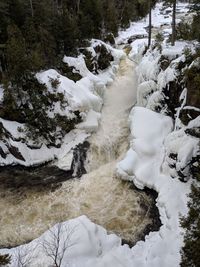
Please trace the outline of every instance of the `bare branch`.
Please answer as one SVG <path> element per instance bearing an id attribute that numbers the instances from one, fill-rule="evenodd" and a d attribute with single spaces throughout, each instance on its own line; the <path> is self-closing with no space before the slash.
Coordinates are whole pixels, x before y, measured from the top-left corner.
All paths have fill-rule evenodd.
<path id="1" fill-rule="evenodd" d="M 43 241 L 42 245 L 45 253 L 47 256 L 51 258 L 55 267 L 60 267 L 62 263 L 64 256 L 69 248 L 75 245 L 75 242 L 72 242 L 72 235 L 74 234 L 76 226 L 72 228 L 69 227 L 69 225 L 65 225 L 62 223 L 58 223 L 56 226 L 49 230 L 49 232 L 47 236 Z"/>
<path id="2" fill-rule="evenodd" d="M 15 266 L 18 267 L 29 267 L 31 263 L 34 258 L 34 252 L 37 246 L 36 244 L 34 247 L 31 247 L 27 245 L 28 246 L 19 246 L 16 250 L 14 254 Z"/>

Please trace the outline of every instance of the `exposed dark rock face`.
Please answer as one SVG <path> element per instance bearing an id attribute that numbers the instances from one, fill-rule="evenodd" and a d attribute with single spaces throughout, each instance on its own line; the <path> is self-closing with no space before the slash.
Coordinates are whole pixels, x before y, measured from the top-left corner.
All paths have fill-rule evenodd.
<path id="1" fill-rule="evenodd" d="M 1 167 L 0 170 L 0 186 L 4 188 L 11 188 L 16 189 L 22 187 L 28 188 L 29 187 L 44 187 L 51 188 L 53 184 L 58 184 L 61 182 L 71 178 L 72 176 L 72 172 L 71 170 L 67 171 L 62 170 L 54 166 L 50 166 L 30 167 L 25 167 L 17 165 L 18 166 L 9 166 Z"/>
<path id="2" fill-rule="evenodd" d="M 61 182 L 65 181 L 74 177 L 81 177 L 86 172 L 84 164 L 86 159 L 87 151 L 89 148 L 89 144 L 86 140 L 83 144 L 80 144 L 74 148 L 72 164 L 70 170 L 62 170 L 57 167 L 44 164 L 39 166 L 31 167 L 25 167 L 20 165 L 12 166 L 8 166 L 0 167 L 0 186 L 3 186 L 5 188 L 12 188 L 16 189 L 20 187 L 40 187 L 38 188 L 44 187 L 51 188 L 55 186 L 55 185 L 59 186 Z M 23 160 L 23 158 L 16 149 L 15 147 L 12 147 L 12 153 L 21 160 Z M 0 152 L 4 156 L 4 152 L 0 150 Z"/>
<path id="3" fill-rule="evenodd" d="M 200 138 L 200 128 L 198 127 L 193 128 L 187 129 L 185 130 L 186 134 L 188 134 L 195 137 Z"/>
<path id="4" fill-rule="evenodd" d="M 0 156 L 5 159 L 7 156 L 7 155 L 0 146 Z"/>
<path id="5" fill-rule="evenodd" d="M 76 82 L 77 81 L 79 81 L 82 77 L 78 71 L 73 67 L 69 66 L 67 63 L 61 62 L 58 68 L 59 72 L 63 75 Z"/>
<path id="6" fill-rule="evenodd" d="M 162 221 L 161 223 L 159 211 L 156 205 L 156 200 L 158 196 L 158 194 L 155 190 L 145 187 L 143 191 L 152 199 L 150 206 L 150 207 L 145 204 L 147 203 L 141 203 L 141 209 L 145 211 L 149 210 L 148 213 L 148 215 L 151 221 L 151 223 L 146 226 L 144 230 L 140 233 L 138 235 L 137 240 L 133 241 L 122 239 L 122 244 L 127 244 L 130 246 L 128 247 L 132 247 L 140 240 L 145 240 L 145 236 L 154 231 L 159 231 L 159 230 L 162 225 Z M 137 186 L 132 185 L 133 190 L 140 191 L 142 191 L 136 187 Z"/>
<path id="7" fill-rule="evenodd" d="M 181 93 L 183 89 L 178 80 L 176 80 L 168 83 L 167 85 L 163 90 L 163 91 L 165 98 L 165 103 L 167 104 L 168 110 L 168 115 L 172 117 L 174 120 L 176 112 L 176 108 L 180 106 L 180 103 L 179 98 Z"/>
<path id="8" fill-rule="evenodd" d="M 193 159 L 191 163 L 191 171 L 193 178 L 194 178 L 198 181 L 200 181 L 200 155 L 199 155 L 194 158 Z"/>
<path id="9" fill-rule="evenodd" d="M 185 108 L 181 110 L 180 114 L 180 118 L 182 122 L 186 125 L 188 125 L 189 121 L 193 120 L 194 119 L 200 115 L 200 111 L 198 111 L 194 109 L 189 109 Z"/>
<path id="10" fill-rule="evenodd" d="M 103 44 L 101 44 L 94 47 L 96 54 L 94 57 L 91 52 L 84 48 L 78 50 L 85 56 L 85 62 L 87 67 L 92 73 L 97 74 L 99 73 L 99 70 L 103 70 L 109 67 L 111 63 L 114 59 L 112 55 Z"/>
<path id="11" fill-rule="evenodd" d="M 189 106 L 193 106 L 199 108 L 200 108 L 200 59 L 197 65 L 196 63 L 195 66 L 190 67 L 186 72 L 186 87 L 188 90 L 187 94 L 187 98 L 186 105 Z"/>
<path id="12" fill-rule="evenodd" d="M 86 173 L 85 164 L 84 165 L 87 156 L 87 152 L 90 146 L 89 142 L 85 141 L 84 143 L 80 144 L 79 145 L 75 147 L 73 154 L 73 159 L 72 163 L 71 168 L 72 171 L 74 176 L 79 177 Z"/>
<path id="13" fill-rule="evenodd" d="M 22 155 L 17 147 L 10 145 L 12 146 L 8 146 L 8 149 L 9 151 L 15 158 L 25 162 L 26 161 Z"/>
<path id="14" fill-rule="evenodd" d="M 154 190 L 150 189 L 146 187 L 145 186 L 144 192 L 152 198 L 152 203 L 149 212 L 149 216 L 152 222 L 150 223 L 152 224 L 147 225 L 145 229 L 141 235 L 140 238 L 141 240 L 145 240 L 145 236 L 149 234 L 149 233 L 154 231 L 158 231 L 162 225 L 160 218 L 159 210 L 158 209 L 156 205 L 156 200 L 158 197 L 158 193 Z"/>
<path id="15" fill-rule="evenodd" d="M 110 33 L 106 34 L 106 36 L 104 38 L 104 42 L 107 42 L 111 44 L 111 45 L 115 45 L 115 38 L 113 34 L 114 33 Z"/>
<path id="16" fill-rule="evenodd" d="M 170 62 L 169 58 L 165 57 L 166 56 L 161 55 L 161 57 L 159 61 L 160 67 L 164 72 L 169 66 L 170 64 Z"/>

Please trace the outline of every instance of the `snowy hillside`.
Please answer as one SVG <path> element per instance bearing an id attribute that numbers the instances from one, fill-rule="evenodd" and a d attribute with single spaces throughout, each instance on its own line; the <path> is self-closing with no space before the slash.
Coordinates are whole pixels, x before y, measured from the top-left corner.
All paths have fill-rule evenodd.
<path id="1" fill-rule="evenodd" d="M 63 93 L 68 104 L 67 110 L 55 105 L 53 112 L 57 112 L 65 114 L 70 110 L 79 110 L 82 118 L 80 123 L 64 137 L 62 145 L 58 148 L 54 147 L 50 148 L 41 142 L 41 147 L 36 149 L 29 148 L 29 143 L 18 141 L 24 138 L 23 133 L 18 133 L 17 128 L 23 125 L 1 119 L 1 123 L 8 134 L 7 142 L 17 149 L 18 159 L 10 154 L 8 146 L 2 141 L 0 146 L 7 157 L 3 157 L 0 149 L 0 165 L 18 163 L 26 166 L 56 159 L 55 164 L 59 167 L 65 169 L 70 165 L 72 149 L 96 132 L 96 147 L 92 147 L 98 155 L 104 156 L 106 169 L 111 169 L 114 164 L 114 175 L 119 179 L 133 183 L 140 190 L 147 188 L 155 190 L 158 194 L 156 204 L 162 225 L 158 232 L 151 232 L 145 236 L 145 241 L 139 241 L 132 247 L 122 244 L 121 238 L 93 222 L 83 214 L 82 216 L 57 224 L 29 243 L 9 249 L 0 249 L 0 254 L 11 254 L 11 263 L 7 266 L 12 267 L 21 266 L 19 262 L 23 262 L 24 266 L 37 267 L 41 266 L 80 267 L 180 267 L 184 231 L 180 224 L 180 218 L 188 213 L 188 195 L 191 189 L 191 167 L 196 164 L 196 158 L 200 153 L 198 131 L 200 124 L 200 111 L 197 101 L 192 98 L 193 89 L 184 77 L 185 72 L 194 67 L 199 58 L 188 57 L 188 50 L 191 55 L 195 55 L 196 42 L 186 41 L 177 41 L 173 47 L 166 41 L 171 33 L 171 8 L 164 9 L 162 3 L 158 3 L 152 12 L 153 40 L 151 47 L 147 49 L 147 35 L 148 17 L 138 22 L 132 23 L 128 29 L 120 31 L 116 41 L 118 49 L 98 40 L 91 40 L 91 46 L 87 48 L 96 60 L 100 55 L 96 52 L 95 47 L 102 44 L 110 53 L 114 59 L 110 67 L 97 73 L 93 64 L 93 71 L 88 69 L 85 54 L 80 54 L 77 58 L 65 56 L 63 61 L 82 77 L 79 81 L 75 82 L 52 69 L 37 74 L 37 78 L 41 83 L 45 83 L 50 91 L 53 90 L 49 79 L 59 79 L 58 92 Z M 125 99 L 129 105 L 125 111 L 129 113 L 128 120 L 130 135 L 124 137 L 124 131 L 120 137 L 120 142 L 127 138 L 128 148 L 125 142 L 123 153 L 120 145 L 115 143 L 115 131 L 120 130 L 113 127 L 115 119 L 110 112 L 118 116 L 117 120 L 125 128 L 120 119 L 125 107 L 120 105 L 120 94 L 115 97 L 109 85 L 113 83 L 115 76 Z M 126 83 L 127 68 L 119 68 L 120 60 L 127 57 L 133 61 L 136 67 L 128 66 L 132 73 L 135 80 L 132 91 L 137 84 L 136 97 L 136 103 L 130 103 L 130 97 L 126 92 L 126 85 L 122 86 L 122 81 Z M 186 3 L 178 3 L 178 21 L 181 21 L 181 16 L 187 16 L 188 8 Z M 105 109 L 107 117 L 108 128 L 99 127 L 101 119 L 102 105 Z M 105 135 L 107 139 L 103 146 L 104 150 L 100 149 L 100 135 Z M 158 41 L 156 35 L 160 32 L 164 32 L 164 41 Z M 108 110 L 108 96 L 113 99 L 113 109 Z M 86 187 L 79 187 L 78 196 L 82 196 L 82 192 L 86 191 Z M 100 191 L 102 181 L 98 181 L 95 190 Z M 89 168 L 95 158 L 89 158 L 88 163 Z M 127 56 L 121 47 L 131 51 Z M 85 184 L 89 185 L 89 179 L 83 177 Z M 110 90 L 111 94 L 105 94 L 105 90 Z M 121 73 L 120 80 L 117 74 L 117 70 Z M 102 167 L 97 163 L 94 169 Z M 98 195 L 94 197 L 99 199 L 103 195 Z M 89 205 L 82 198 L 84 205 Z M 109 203 L 109 197 L 104 201 Z"/>
<path id="2" fill-rule="evenodd" d="M 93 57 L 96 57 L 95 47 L 102 46 L 114 57 L 110 67 L 105 70 L 101 71 L 96 75 L 89 71 L 85 62 L 85 57 L 82 53 L 78 58 L 68 57 L 63 57 L 64 64 L 68 64 L 77 73 L 81 76 L 80 80 L 76 82 L 59 73 L 53 69 L 35 74 L 39 82 L 46 85 L 50 93 L 54 94 L 56 89 L 52 87 L 52 81 L 56 80 L 58 84 L 56 90 L 56 94 L 64 94 L 64 106 L 58 102 L 54 105 L 52 109 L 48 111 L 48 117 L 52 118 L 58 114 L 72 119 L 75 117 L 74 112 L 80 111 L 82 123 L 76 125 L 76 129 L 72 130 L 62 138 L 58 136 L 55 144 L 51 145 L 42 137 L 36 142 L 30 137 L 27 136 L 25 132 L 26 126 L 17 122 L 9 121 L 1 119 L 1 123 L 3 128 L 3 134 L 5 136 L 0 143 L 0 165 L 19 164 L 26 166 L 36 165 L 56 159 L 61 159 L 73 148 L 78 144 L 83 142 L 88 135 L 98 127 L 98 122 L 103 102 L 104 93 L 106 86 L 112 82 L 116 74 L 120 61 L 125 55 L 123 51 L 112 48 L 110 45 L 98 40 L 93 40 L 87 50 L 92 51 Z"/>

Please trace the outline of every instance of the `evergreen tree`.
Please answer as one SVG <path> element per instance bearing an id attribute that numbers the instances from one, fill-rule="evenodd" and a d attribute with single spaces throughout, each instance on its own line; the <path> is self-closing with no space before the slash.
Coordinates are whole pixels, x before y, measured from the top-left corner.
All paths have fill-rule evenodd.
<path id="1" fill-rule="evenodd" d="M 20 82 L 24 77 L 26 73 L 28 66 L 27 58 L 26 54 L 25 41 L 19 28 L 14 24 L 8 26 L 7 31 L 8 35 L 8 39 L 6 47 L 6 52 L 8 64 L 8 68 L 9 76 L 11 80 L 12 83 L 17 83 L 15 84 L 20 85 Z"/>
<path id="2" fill-rule="evenodd" d="M 194 184 L 191 191 L 190 196 L 190 201 L 188 205 L 189 209 L 189 212 L 187 217 L 182 220 L 182 226 L 186 229 L 186 233 L 184 239 L 184 246 L 182 250 L 182 258 L 181 267 L 199 267 L 200 265 L 200 215 L 199 217 L 200 211 L 200 188 L 199 184 Z M 199 172 L 198 174 L 198 182 L 200 182 Z M 200 160 L 199 162 L 198 168 L 200 171 Z"/>
<path id="3" fill-rule="evenodd" d="M 191 9 L 194 13 L 195 11 L 195 16 L 193 17 L 192 28 L 192 34 L 193 38 L 198 40 L 200 43 L 200 26 L 199 28 L 200 22 L 200 0 L 192 0 L 192 5 Z"/>
<path id="4" fill-rule="evenodd" d="M 117 34 L 118 26 L 119 28 L 119 23 L 117 19 L 118 17 L 115 1 L 113 0 L 109 0 L 111 1 L 104 1 L 103 6 L 104 13 L 103 14 L 105 28 L 107 32 L 111 32 L 115 35 Z"/>
<path id="5" fill-rule="evenodd" d="M 151 40 L 152 26 L 152 4 L 151 0 L 149 0 L 149 25 L 148 29 L 149 27 L 148 32 L 148 46 L 149 48 L 151 44 Z"/>
<path id="6" fill-rule="evenodd" d="M 1 0 L 0 5 L 0 78 L 3 82 L 4 90 L 3 106 L 0 111 L 0 116 L 6 119 L 21 122 L 27 124 L 27 133 L 32 133 L 32 136 L 42 136 L 51 143 L 55 137 L 56 125 L 60 128 L 63 133 L 71 129 L 79 116 L 72 120 L 67 120 L 58 114 L 53 118 L 48 118 L 48 111 L 58 101 L 63 103 L 63 97 L 55 92 L 52 94 L 47 90 L 46 86 L 39 83 L 35 77 L 35 73 L 41 70 L 52 68 L 61 69 L 62 61 L 64 54 L 71 55 L 77 54 L 77 48 L 85 45 L 88 39 L 93 38 L 105 38 L 108 34 L 112 37 L 116 35 L 119 27 L 126 27 L 130 21 L 142 16 L 148 12 L 148 6 L 147 1 L 143 0 L 58 0 Z M 112 56 L 108 53 L 104 46 L 96 46 L 98 56 L 96 63 L 99 69 L 103 69 L 107 68 L 112 60 Z M 94 68 L 94 62 L 90 63 Z M 73 71 L 68 69 L 69 72 Z"/>

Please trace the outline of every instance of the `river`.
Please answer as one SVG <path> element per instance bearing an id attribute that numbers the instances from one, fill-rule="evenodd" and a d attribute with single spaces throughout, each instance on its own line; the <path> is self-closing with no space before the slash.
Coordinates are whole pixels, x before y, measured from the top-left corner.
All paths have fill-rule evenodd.
<path id="1" fill-rule="evenodd" d="M 129 143 L 129 133 L 128 117 L 131 107 L 136 103 L 136 92 L 137 84 L 134 63 L 127 57 L 121 61 L 115 81 L 106 89 L 104 105 L 102 111 L 101 122 L 98 131 L 87 140 L 90 144 L 85 168 L 88 172 L 80 178 L 76 178 L 65 181 L 61 186 L 52 190 L 37 190 L 31 187 L 26 190 L 21 189 L 13 190 L 9 189 L 0 192 L 0 246 L 13 246 L 24 243 L 37 237 L 51 226 L 60 221 L 64 221 L 85 214 L 94 222 L 104 227 L 109 231 L 117 234 L 127 241 L 135 242 L 144 230 L 147 225 L 151 223 L 149 215 L 149 210 L 152 204 L 152 199 L 143 192 L 134 190 L 129 183 L 116 178 L 115 171 L 116 164 L 125 154 L 128 149 Z"/>

